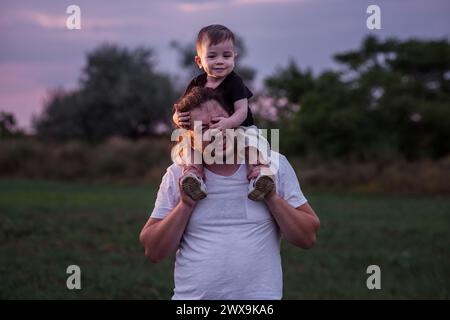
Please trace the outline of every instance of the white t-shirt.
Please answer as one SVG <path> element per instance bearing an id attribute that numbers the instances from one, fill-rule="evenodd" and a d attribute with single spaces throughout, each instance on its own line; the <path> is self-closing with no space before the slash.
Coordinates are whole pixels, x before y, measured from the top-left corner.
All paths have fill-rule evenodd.
<path id="1" fill-rule="evenodd" d="M 282 299 L 282 276 L 280 252 L 280 233 L 278 227 L 264 202 L 256 202 L 247 198 L 248 184 L 246 166 L 242 164 L 232 176 L 220 176 L 205 168 L 207 197 L 197 203 L 183 235 L 176 255 L 175 268 L 175 287 L 172 299 L 194 300 L 199 299 Z M 162 180 L 151 217 L 162 219 L 179 203 L 178 180 L 182 173 L 182 167 L 173 163 L 168 169 Z M 301 190 L 295 173 L 285 156 L 276 153 L 279 157 L 279 169 L 275 175 L 277 193 L 293 207 L 297 207 L 307 202 Z"/>

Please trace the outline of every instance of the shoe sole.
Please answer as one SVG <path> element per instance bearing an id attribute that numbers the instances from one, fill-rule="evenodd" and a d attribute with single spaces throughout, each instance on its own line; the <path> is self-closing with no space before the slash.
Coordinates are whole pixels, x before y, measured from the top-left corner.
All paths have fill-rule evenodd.
<path id="1" fill-rule="evenodd" d="M 255 188 L 248 194 L 248 198 L 254 201 L 260 201 L 269 193 L 274 190 L 275 186 L 274 180 L 271 177 L 267 176 L 261 176 L 263 177 L 259 178 L 255 184 Z"/>
<path id="2" fill-rule="evenodd" d="M 182 187 L 183 191 L 190 197 L 195 201 L 200 200 L 206 197 L 206 193 L 202 191 L 200 187 L 200 183 L 195 179 L 191 177 L 187 177 L 183 180 Z"/>

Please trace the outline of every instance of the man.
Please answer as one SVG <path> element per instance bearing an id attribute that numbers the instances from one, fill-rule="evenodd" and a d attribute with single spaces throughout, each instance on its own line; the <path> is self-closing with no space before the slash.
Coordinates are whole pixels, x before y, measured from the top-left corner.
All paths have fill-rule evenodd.
<path id="1" fill-rule="evenodd" d="M 261 203 L 253 201 L 247 198 L 248 180 L 257 176 L 260 170 L 257 165 L 247 176 L 245 165 L 236 163 L 230 164 L 213 163 L 204 165 L 208 196 L 202 200 L 196 201 L 186 195 L 178 184 L 184 175 L 180 165 L 172 164 L 167 170 L 159 189 L 153 212 L 140 234 L 140 239 L 145 249 L 145 254 L 154 262 L 160 261 L 176 251 L 174 299 L 282 299 L 282 276 L 280 252 L 280 239 L 282 234 L 288 242 L 305 249 L 313 248 L 320 223 L 318 217 L 308 203 L 301 190 L 294 171 L 285 157 L 279 154 L 278 170 L 275 174 L 276 190 L 267 195 Z M 186 98 L 192 101 L 190 111 L 192 123 L 200 120 L 204 130 L 213 125 L 217 118 L 229 116 L 219 100 L 205 92 L 200 99 Z"/>

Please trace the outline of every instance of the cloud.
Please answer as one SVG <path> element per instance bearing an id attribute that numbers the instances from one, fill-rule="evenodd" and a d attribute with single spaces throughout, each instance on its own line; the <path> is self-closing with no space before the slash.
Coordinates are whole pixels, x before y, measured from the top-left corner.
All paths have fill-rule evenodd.
<path id="1" fill-rule="evenodd" d="M 13 18 L 17 22 L 21 22 L 28 23 L 46 29 L 66 29 L 66 21 L 69 15 L 63 14 L 52 14 L 36 11 L 20 11 L 22 12 L 17 12 Z M 83 15 L 83 10 L 81 15 L 82 29 L 104 29 L 123 28 L 128 26 L 133 23 L 145 23 L 145 20 L 127 19 L 120 17 L 99 17 Z"/>
<path id="2" fill-rule="evenodd" d="M 23 15 L 31 22 L 40 27 L 47 29 L 66 29 L 66 20 L 69 15 L 51 15 L 47 13 L 35 12 L 29 12 Z M 86 17 L 82 15 L 82 22 L 81 27 L 84 29 L 98 29 L 119 28 L 126 27 L 131 21 L 121 18 L 108 18 L 90 17 Z"/>
<path id="3" fill-rule="evenodd" d="M 255 5 L 275 5 L 290 4 L 301 3 L 306 0 L 229 0 L 227 1 L 211 1 L 207 2 L 203 1 L 193 1 L 178 3 L 177 7 L 179 11 L 186 12 L 197 12 L 210 11 L 227 7 L 232 6 L 236 7 L 240 6 Z"/>
<path id="4" fill-rule="evenodd" d="M 47 29 L 60 28 L 65 27 L 66 16 L 53 16 L 48 14 L 36 12 L 26 12 L 23 16 L 31 22 L 39 26 Z"/>
<path id="5" fill-rule="evenodd" d="M 224 5 L 218 2 L 211 2 L 205 3 L 207 2 L 202 2 L 200 3 L 180 3 L 178 6 L 178 10 L 182 11 L 183 12 L 197 12 L 208 11 L 216 9 Z"/>
<path id="6" fill-rule="evenodd" d="M 235 5 L 248 5 L 267 4 L 283 4 L 300 3 L 305 1 L 303 0 L 231 0 L 230 2 Z"/>

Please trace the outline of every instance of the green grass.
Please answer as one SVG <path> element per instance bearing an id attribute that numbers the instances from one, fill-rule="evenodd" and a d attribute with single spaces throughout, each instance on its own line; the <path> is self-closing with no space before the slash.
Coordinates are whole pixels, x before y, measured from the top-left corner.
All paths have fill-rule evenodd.
<path id="1" fill-rule="evenodd" d="M 44 298 L 73 299 L 86 298 L 167 299 L 171 297 L 173 286 L 173 258 L 156 265 L 146 260 L 138 240 L 138 234 L 153 207 L 157 186 L 141 186 L 74 184 L 54 182 L 19 180 L 0 180 L 0 299 L 24 298 L 29 299 Z M 284 243 L 282 249 L 284 277 L 284 299 L 358 298 L 371 299 L 387 298 L 450 298 L 450 198 L 339 194 L 305 193 L 321 219 L 322 225 L 316 247 L 312 250 L 305 251 Z M 82 290 L 69 291 L 66 287 L 66 267 L 73 263 L 82 268 Z M 381 267 L 381 290 L 369 291 L 366 286 L 366 267 L 374 263 Z"/>

